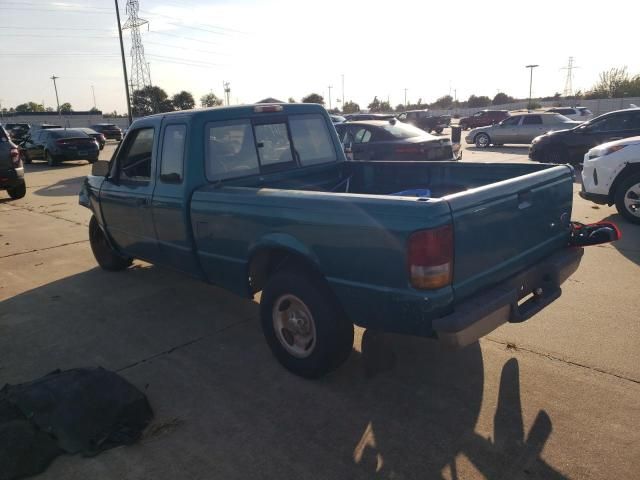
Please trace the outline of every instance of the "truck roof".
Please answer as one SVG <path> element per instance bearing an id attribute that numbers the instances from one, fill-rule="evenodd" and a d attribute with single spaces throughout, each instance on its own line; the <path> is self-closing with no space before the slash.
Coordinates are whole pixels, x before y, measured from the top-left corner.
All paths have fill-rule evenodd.
<path id="1" fill-rule="evenodd" d="M 233 106 L 216 107 L 196 109 L 162 113 L 151 115 L 143 118 L 171 117 L 176 116 L 196 118 L 204 116 L 211 119 L 217 117 L 221 120 L 232 118 L 236 118 L 273 113 L 280 113 L 284 114 L 291 113 L 298 113 L 296 114 L 327 112 L 322 105 L 309 103 L 283 104 L 279 103 L 277 104 L 252 104 Z"/>

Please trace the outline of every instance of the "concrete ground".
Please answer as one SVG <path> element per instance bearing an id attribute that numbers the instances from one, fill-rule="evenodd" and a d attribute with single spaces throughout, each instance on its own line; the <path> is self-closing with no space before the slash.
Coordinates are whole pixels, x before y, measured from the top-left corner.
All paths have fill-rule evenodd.
<path id="1" fill-rule="evenodd" d="M 624 237 L 617 244 L 588 248 L 579 271 L 564 285 L 563 297 L 525 324 L 503 326 L 476 344 L 458 352 L 443 351 L 431 340 L 357 331 L 353 354 L 343 368 L 319 381 L 306 381 L 289 374 L 274 361 L 262 337 L 256 304 L 172 272 L 140 262 L 121 274 L 98 270 L 87 242 L 88 211 L 77 204 L 79 184 L 91 168 L 82 161 L 51 168 L 40 162 L 27 166 L 28 194 L 22 201 L 11 201 L 0 191 L 0 384 L 27 381 L 59 368 L 99 365 L 117 371 L 147 393 L 156 417 L 140 444 L 107 451 L 95 457 L 60 456 L 41 477 L 55 479 L 251 479 L 255 478 L 524 479 L 632 479 L 640 472 L 640 299 L 635 288 L 640 276 L 640 227 L 624 222 L 612 208 L 595 206 L 575 196 L 574 220 L 593 221 L 607 217 L 619 223 Z M 526 161 L 526 147 L 505 147 L 482 151 L 466 147 L 463 161 Z M 109 159 L 112 147 L 108 145 L 101 157 Z"/>

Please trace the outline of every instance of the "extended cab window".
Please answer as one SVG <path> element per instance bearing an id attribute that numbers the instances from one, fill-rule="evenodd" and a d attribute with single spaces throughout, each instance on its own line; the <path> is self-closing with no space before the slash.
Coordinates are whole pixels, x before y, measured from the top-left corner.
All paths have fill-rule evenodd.
<path id="1" fill-rule="evenodd" d="M 335 161 L 336 156 L 326 123 L 323 117 L 315 114 L 309 115 L 293 115 L 289 117 L 289 122 L 294 148 L 302 166 L 311 165 Z"/>
<path id="2" fill-rule="evenodd" d="M 183 176 L 183 162 L 186 132 L 186 125 L 169 125 L 165 128 L 162 149 L 162 159 L 160 177 L 162 182 L 171 183 L 181 183 Z"/>
<path id="3" fill-rule="evenodd" d="M 129 133 L 127 137 L 128 142 L 118 159 L 119 180 L 124 181 L 133 181 L 138 182 L 142 181 L 149 182 L 151 175 L 151 165 L 154 135 L 154 128 L 142 128 Z"/>
<path id="4" fill-rule="evenodd" d="M 207 125 L 208 134 L 207 136 L 208 142 L 206 146 L 206 175 L 209 180 L 217 180 L 254 174 L 259 173 L 259 166 L 252 126 L 249 120 L 235 120 L 237 121 L 216 122 Z"/>

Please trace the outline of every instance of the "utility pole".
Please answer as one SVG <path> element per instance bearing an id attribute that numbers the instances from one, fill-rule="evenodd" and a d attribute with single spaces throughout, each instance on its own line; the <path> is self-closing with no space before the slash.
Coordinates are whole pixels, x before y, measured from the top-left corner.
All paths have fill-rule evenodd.
<path id="1" fill-rule="evenodd" d="M 408 89 L 406 88 L 404 88 L 404 104 L 406 108 L 407 105 L 407 93 Z"/>
<path id="2" fill-rule="evenodd" d="M 152 84 L 150 72 L 150 62 L 147 62 L 147 66 L 149 74 L 149 84 L 152 88 L 153 85 Z"/>
<path id="3" fill-rule="evenodd" d="M 93 99 L 93 103 L 94 109 L 97 109 L 96 105 L 95 92 L 94 85 L 91 85 Z"/>
<path id="4" fill-rule="evenodd" d="M 574 65 L 574 57 L 569 57 L 568 63 L 567 67 L 563 67 L 562 69 L 567 71 L 567 76 L 565 81 L 565 85 L 563 93 L 563 97 L 569 97 L 573 95 L 573 89 L 572 85 L 573 75 L 573 69 L 580 68 Z"/>
<path id="5" fill-rule="evenodd" d="M 131 87 L 133 91 L 139 90 L 151 85 L 150 78 L 150 74 L 144 54 L 144 49 L 140 32 L 139 27 L 149 23 L 146 19 L 138 17 L 139 7 L 139 0 L 126 0 L 126 10 L 128 17 L 124 25 L 123 29 L 130 29 L 131 33 Z"/>
<path id="6" fill-rule="evenodd" d="M 533 69 L 539 66 L 540 65 L 535 64 L 531 64 L 524 67 L 530 69 L 530 81 L 529 96 L 529 100 L 527 108 L 529 110 L 531 109 L 532 87 L 532 79 Z"/>
<path id="7" fill-rule="evenodd" d="M 56 98 L 57 106 L 57 110 L 59 116 L 60 114 L 60 106 L 59 101 L 57 88 L 56 81 L 59 77 L 52 75 L 53 76 L 49 78 L 53 80 L 53 81 Z"/>
<path id="8" fill-rule="evenodd" d="M 344 109 L 345 98 L 344 95 L 344 74 L 341 75 L 342 83 L 342 105 Z"/>
<path id="9" fill-rule="evenodd" d="M 331 89 L 334 88 L 330 85 L 326 88 L 328 88 L 328 92 L 329 110 L 333 109 L 332 108 L 331 95 Z"/>
<path id="10" fill-rule="evenodd" d="M 229 106 L 230 104 L 230 93 L 231 91 L 230 87 L 230 83 L 228 82 L 223 81 L 223 88 L 226 99 L 226 105 Z"/>
<path id="11" fill-rule="evenodd" d="M 115 5 L 119 38 L 123 70 L 124 80 L 126 95 L 128 116 L 129 126 L 131 125 L 132 121 L 131 99 L 130 96 L 125 57 L 123 44 L 122 31 L 118 4 L 118 0 L 115 0 Z"/>

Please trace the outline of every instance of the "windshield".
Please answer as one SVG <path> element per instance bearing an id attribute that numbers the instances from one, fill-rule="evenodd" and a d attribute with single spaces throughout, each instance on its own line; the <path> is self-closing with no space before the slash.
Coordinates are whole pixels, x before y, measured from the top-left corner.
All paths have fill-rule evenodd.
<path id="1" fill-rule="evenodd" d="M 382 126 L 383 129 L 388 132 L 394 137 L 398 139 L 402 139 L 415 137 L 422 136 L 428 134 L 425 131 L 411 125 L 398 122 L 393 123 L 395 124 L 390 123 Z"/>

